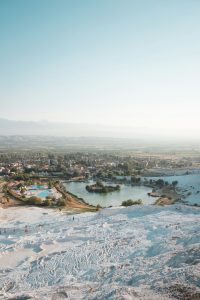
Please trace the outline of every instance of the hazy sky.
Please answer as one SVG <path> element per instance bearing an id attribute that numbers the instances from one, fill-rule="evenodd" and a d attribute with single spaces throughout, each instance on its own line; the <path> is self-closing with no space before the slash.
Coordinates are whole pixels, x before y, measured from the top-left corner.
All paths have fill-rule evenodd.
<path id="1" fill-rule="evenodd" d="M 169 130 L 180 130 L 184 128 L 200 132 L 200 0 L 194 0 L 15 0 L 0 0 L 0 117 L 21 120 L 44 120 L 83 123 L 93 123 L 155 128 L 165 128 Z"/>

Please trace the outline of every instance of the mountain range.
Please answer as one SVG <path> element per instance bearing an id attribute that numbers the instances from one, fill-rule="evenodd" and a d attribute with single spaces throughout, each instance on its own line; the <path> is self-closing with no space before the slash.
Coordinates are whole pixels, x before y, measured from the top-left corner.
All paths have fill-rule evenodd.
<path id="1" fill-rule="evenodd" d="M 198 130 L 194 131 L 195 130 L 184 129 L 180 130 L 172 129 L 168 131 L 161 127 L 159 128 L 152 128 L 149 123 L 149 126 L 139 127 L 117 126 L 94 124 L 72 123 L 57 122 L 43 121 L 19 121 L 0 118 L 0 136 L 9 136 L 18 135 L 31 136 L 35 135 L 39 136 L 64 137 L 71 137 L 75 138 L 82 137 L 111 138 L 130 139 L 135 141 L 156 142 L 164 141 L 166 142 L 170 141 L 174 142 L 183 141 L 185 142 L 190 141 L 199 143 L 199 134 Z"/>
<path id="2" fill-rule="evenodd" d="M 132 138 L 138 138 L 142 132 L 142 137 L 144 137 L 144 130 L 139 129 L 135 129 L 127 127 L 112 126 L 93 124 L 71 123 L 58 122 L 40 121 L 21 121 L 11 120 L 0 118 L 0 135 L 33 135 L 54 136 L 77 137 L 97 137 Z"/>

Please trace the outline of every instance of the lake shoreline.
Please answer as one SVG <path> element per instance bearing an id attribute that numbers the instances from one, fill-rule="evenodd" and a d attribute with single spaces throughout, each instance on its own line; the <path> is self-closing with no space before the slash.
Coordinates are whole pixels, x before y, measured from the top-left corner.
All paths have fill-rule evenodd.
<path id="1" fill-rule="evenodd" d="M 128 183 L 122 183 L 122 194 L 120 197 L 119 195 L 121 191 L 115 192 L 111 192 L 110 195 L 98 195 L 98 197 L 92 196 L 89 199 L 88 197 L 90 193 L 85 194 L 85 187 L 87 183 L 92 181 L 76 182 L 78 181 L 68 182 L 60 180 L 60 183 L 64 185 L 66 189 L 66 194 L 68 199 L 70 199 L 66 207 L 60 208 L 67 211 L 73 209 L 81 211 L 91 210 L 94 211 L 100 208 L 104 208 L 113 206 L 116 207 L 120 207 L 123 201 L 131 199 L 135 201 L 140 199 L 143 200 L 143 195 L 147 201 L 143 204 L 152 205 L 172 205 L 176 203 L 183 203 L 188 206 L 200 206 L 199 202 L 194 200 L 190 201 L 195 196 L 197 200 L 200 187 L 195 190 L 193 185 L 186 187 L 182 184 L 182 180 L 184 182 L 190 181 L 192 185 L 193 178 L 199 178 L 198 185 L 200 182 L 200 177 L 196 174 L 190 174 L 192 175 L 172 176 L 168 176 L 160 177 L 166 180 L 172 181 L 172 179 L 179 179 L 178 187 L 172 191 L 167 187 L 159 189 L 158 188 L 153 192 L 153 186 L 143 181 L 141 183 L 132 185 Z M 1 195 L 1 199 L 3 199 L 0 204 L 0 207 L 6 209 L 10 207 L 17 207 L 25 204 L 11 196 L 8 198 Z M 82 184 L 82 190 L 76 188 Z M 153 177 L 152 179 L 158 180 L 158 177 Z M 116 200 L 113 204 L 112 199 Z M 157 195 L 153 200 L 154 196 Z M 92 197 L 96 199 L 95 201 Z M 84 190 L 84 193 L 81 191 Z"/>

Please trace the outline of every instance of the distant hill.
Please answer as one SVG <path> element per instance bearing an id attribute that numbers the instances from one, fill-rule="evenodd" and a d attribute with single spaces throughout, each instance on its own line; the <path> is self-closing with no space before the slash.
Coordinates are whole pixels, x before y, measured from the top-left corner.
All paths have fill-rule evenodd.
<path id="1" fill-rule="evenodd" d="M 11 120 L 0 118 L 0 136 L 14 136 L 12 135 L 24 136 L 67 137 L 79 138 L 82 137 L 89 138 L 93 137 L 98 138 L 106 138 L 129 139 L 133 142 L 140 142 L 142 141 L 146 143 L 163 142 L 191 142 L 200 143 L 199 140 L 198 130 L 195 132 L 191 132 L 190 137 L 187 133 L 187 129 L 182 129 L 181 132 L 174 130 L 170 132 L 165 130 L 161 128 L 141 127 L 112 126 L 108 125 L 89 124 L 56 122 L 42 121 L 21 121 Z"/>
<path id="2" fill-rule="evenodd" d="M 137 132 L 137 136 L 136 135 L 136 130 L 129 128 L 118 127 L 102 125 L 82 124 L 63 123 L 43 121 L 34 122 L 32 121 L 21 121 L 9 120 L 0 118 L 0 135 L 35 135 L 54 136 L 77 137 L 83 136 L 86 137 L 104 137 L 125 138 L 123 137 L 130 138 L 130 137 L 134 138 L 140 135 L 138 135 L 138 129 Z"/>
<path id="3" fill-rule="evenodd" d="M 100 126 L 96 125 L 79 124 L 61 123 L 52 122 L 44 121 L 35 122 L 31 121 L 17 121 L 4 119 L 0 118 L 0 135 L 29 135 L 62 136 L 74 137 L 81 136 L 104 136 L 104 135 L 108 136 L 108 131 Z M 112 135 L 114 133 L 112 129 L 111 131 Z"/>

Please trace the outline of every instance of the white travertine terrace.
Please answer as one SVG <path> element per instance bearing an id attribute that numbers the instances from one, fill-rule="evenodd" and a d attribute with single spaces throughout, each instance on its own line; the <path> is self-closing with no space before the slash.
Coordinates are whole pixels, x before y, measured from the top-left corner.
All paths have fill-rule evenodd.
<path id="1" fill-rule="evenodd" d="M 188 207 L 180 205 L 165 207 L 145 206 L 105 209 L 97 213 L 86 213 L 72 216 L 50 209 L 45 209 L 34 207 L 9 208 L 0 210 L 1 233 L 0 238 L 0 299 L 11 299 L 15 297 L 22 297 L 18 299 L 80 299 L 175 299 L 170 293 L 170 287 L 176 284 L 189 287 L 195 290 L 200 283 L 200 208 Z"/>

